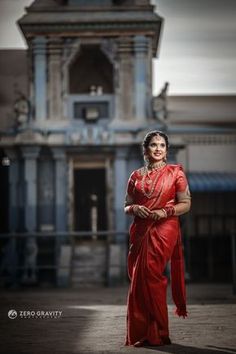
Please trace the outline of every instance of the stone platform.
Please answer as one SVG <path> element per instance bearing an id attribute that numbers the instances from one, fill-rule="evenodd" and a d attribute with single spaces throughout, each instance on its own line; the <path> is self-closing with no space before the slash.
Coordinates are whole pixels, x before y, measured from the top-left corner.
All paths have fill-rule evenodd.
<path id="1" fill-rule="evenodd" d="M 10 291 L 2 291 L 1 297 L 0 336 L 0 353 L 9 354 L 54 354 L 119 353 L 131 353 L 142 354 L 155 352 L 156 353 L 201 354 L 236 353 L 236 296 L 232 296 L 232 288 L 230 284 L 188 284 L 187 288 L 189 317 L 185 319 L 176 317 L 173 313 L 174 307 L 168 294 L 170 333 L 172 344 L 159 347 L 137 348 L 124 346 L 125 332 L 126 300 L 127 288 L 89 288 L 65 290 L 49 289 L 30 289 Z M 18 316 L 14 319 L 9 319 L 8 310 L 16 310 Z M 40 318 L 35 318 L 38 314 Z"/>

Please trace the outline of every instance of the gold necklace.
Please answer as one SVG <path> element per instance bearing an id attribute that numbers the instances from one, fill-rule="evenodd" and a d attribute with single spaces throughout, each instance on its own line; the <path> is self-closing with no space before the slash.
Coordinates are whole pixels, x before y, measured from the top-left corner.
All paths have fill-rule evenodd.
<path id="1" fill-rule="evenodd" d="M 148 176 L 149 180 L 148 179 L 147 184 L 151 184 L 152 182 L 152 180 L 148 173 L 148 166 L 145 167 L 145 169 L 141 182 L 141 189 L 144 195 L 148 198 L 150 198 L 152 195 L 156 186 L 158 177 L 159 177 L 160 170 L 161 168 L 165 166 L 166 164 L 163 160 L 157 167 L 153 168 L 152 167 L 152 171 L 157 171 L 155 179 L 154 180 L 149 193 L 146 193 L 144 185 L 145 183 L 145 177 Z"/>
<path id="2" fill-rule="evenodd" d="M 165 161 L 161 161 L 159 162 L 147 165 L 147 168 L 151 170 L 155 170 L 160 168 L 164 166 L 166 163 Z"/>

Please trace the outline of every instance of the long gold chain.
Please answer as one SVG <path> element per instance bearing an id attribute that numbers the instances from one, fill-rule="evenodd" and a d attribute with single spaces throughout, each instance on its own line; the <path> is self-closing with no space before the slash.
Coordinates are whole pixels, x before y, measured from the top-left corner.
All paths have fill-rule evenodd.
<path id="1" fill-rule="evenodd" d="M 160 171 L 161 168 L 165 166 L 166 164 L 167 163 L 163 162 L 157 167 L 152 169 L 152 170 L 156 170 L 157 172 L 150 191 L 149 193 L 146 193 L 144 185 L 145 183 L 145 178 L 147 174 L 150 180 L 151 180 L 150 176 L 148 174 L 148 168 L 146 165 L 142 180 L 141 181 L 141 189 L 144 195 L 148 198 L 150 198 L 152 195 L 156 186 Z"/>

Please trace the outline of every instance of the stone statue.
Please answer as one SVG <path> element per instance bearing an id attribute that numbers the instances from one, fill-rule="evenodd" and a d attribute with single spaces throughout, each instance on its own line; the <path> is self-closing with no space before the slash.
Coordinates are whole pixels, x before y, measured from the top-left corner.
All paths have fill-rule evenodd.
<path id="1" fill-rule="evenodd" d="M 167 82 L 165 82 L 164 86 L 161 90 L 160 94 L 158 96 L 159 98 L 166 99 L 167 95 L 167 91 L 169 86 L 169 83 Z"/>
<path id="2" fill-rule="evenodd" d="M 17 127 L 20 127 L 28 123 L 29 122 L 30 106 L 30 102 L 22 92 L 19 91 L 15 94 L 17 94 L 17 97 L 14 104 L 14 108 L 16 124 Z"/>
<path id="3" fill-rule="evenodd" d="M 169 85 L 169 84 L 167 81 L 164 86 L 158 96 L 154 97 L 153 103 L 153 107 L 154 117 L 158 120 L 166 125 L 166 121 L 168 117 L 167 102 L 167 93 Z"/>

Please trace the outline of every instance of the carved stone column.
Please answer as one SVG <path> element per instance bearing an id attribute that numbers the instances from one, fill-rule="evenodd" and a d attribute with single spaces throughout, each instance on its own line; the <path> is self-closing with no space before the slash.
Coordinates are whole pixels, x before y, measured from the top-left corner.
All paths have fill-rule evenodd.
<path id="1" fill-rule="evenodd" d="M 8 209 L 9 217 L 9 233 L 16 233 L 18 229 L 19 225 L 19 184 L 20 166 L 19 159 L 17 151 L 13 148 L 6 148 L 5 152 L 10 160 L 9 173 L 9 211 Z M 9 282 L 13 287 L 17 285 L 17 267 L 18 263 L 17 244 L 17 239 L 14 237 L 9 239 L 4 249 L 3 262 L 10 277 Z"/>
<path id="2" fill-rule="evenodd" d="M 35 114 L 35 118 L 37 123 L 42 123 L 46 120 L 47 116 L 47 72 L 46 45 L 47 41 L 45 37 L 37 37 L 33 40 L 33 44 L 34 78 L 34 96 Z"/>
<path id="3" fill-rule="evenodd" d="M 67 179 L 67 165 L 66 156 L 65 152 L 63 148 L 58 147 L 52 149 L 53 156 L 55 161 L 55 230 L 59 232 L 66 231 L 67 227 L 67 216 L 66 193 L 68 184 Z M 56 274 L 58 286 L 68 286 L 69 282 L 69 271 L 71 252 L 71 247 L 66 244 L 64 237 L 57 237 L 56 242 L 56 255 L 55 253 L 57 268 L 57 274 Z M 68 268 L 63 269 L 62 266 L 67 266 Z"/>
<path id="4" fill-rule="evenodd" d="M 114 205 L 115 227 L 116 231 L 126 232 L 127 230 L 126 216 L 124 212 L 124 201 L 127 182 L 127 148 L 117 148 L 114 164 Z M 113 285 L 121 283 L 125 278 L 126 268 L 127 242 L 126 234 L 117 234 L 115 242 L 109 245 L 109 253 L 110 257 L 109 260 L 108 281 L 109 285 Z"/>
<path id="5" fill-rule="evenodd" d="M 24 170 L 25 192 L 25 227 L 28 232 L 32 232 L 36 231 L 37 225 L 37 160 L 39 153 L 40 147 L 32 146 L 28 147 L 22 147 L 22 152 L 24 160 Z"/>
<path id="6" fill-rule="evenodd" d="M 54 120 L 58 120 L 62 119 L 63 115 L 62 108 L 62 85 L 61 58 L 62 46 L 61 39 L 55 38 L 51 38 L 49 42 L 49 46 L 48 48 L 49 52 L 48 65 L 48 84 L 49 106 L 49 119 Z"/>
<path id="7" fill-rule="evenodd" d="M 36 281 L 36 265 L 38 248 L 37 247 L 37 242 L 35 237 L 30 234 L 36 232 L 37 228 L 37 159 L 40 151 L 40 147 L 34 146 L 28 146 L 26 147 L 22 147 L 22 153 L 24 160 L 24 179 L 25 187 L 24 189 L 25 193 L 24 197 L 25 207 L 24 213 L 25 217 L 25 228 L 29 235 L 26 241 L 24 253 L 25 260 L 24 261 L 24 265 L 25 267 L 23 277 L 23 281 L 29 283 Z"/>
<path id="8" fill-rule="evenodd" d="M 53 148 L 52 151 L 55 162 L 55 227 L 56 231 L 65 231 L 67 228 L 67 216 L 66 199 L 67 177 L 66 173 L 67 167 L 66 155 L 64 149 L 59 147 L 57 148 Z"/>
<path id="9" fill-rule="evenodd" d="M 116 102 L 115 107 L 115 120 L 118 124 L 119 120 L 121 123 L 128 120 L 131 120 L 133 116 L 133 73 L 132 50 L 132 39 L 128 37 L 121 37 L 118 42 L 117 57 L 117 70 L 116 74 L 117 76 L 116 83 L 115 98 Z"/>
<path id="10" fill-rule="evenodd" d="M 14 234 L 17 230 L 19 225 L 18 226 L 19 216 L 19 170 L 20 168 L 19 163 L 19 159 L 18 154 L 16 150 L 11 148 L 6 148 L 5 152 L 10 160 L 9 173 L 9 231 Z"/>
<path id="11" fill-rule="evenodd" d="M 126 216 L 124 212 L 124 201 L 127 182 L 127 150 L 123 148 L 118 148 L 116 152 L 116 157 L 114 163 L 114 172 L 115 182 L 114 191 L 115 203 L 114 207 L 115 211 L 115 224 L 116 230 L 121 231 L 126 231 Z M 123 240 L 120 234 L 117 239 L 118 242 Z"/>
<path id="12" fill-rule="evenodd" d="M 147 117 L 147 99 L 148 77 L 148 66 L 147 68 L 148 62 L 147 58 L 148 50 L 148 39 L 144 36 L 138 35 L 140 36 L 135 36 L 134 41 L 135 64 L 134 67 L 134 81 L 135 79 L 134 87 L 134 99 L 135 115 L 135 119 L 141 123 L 145 124 L 145 121 Z"/>

